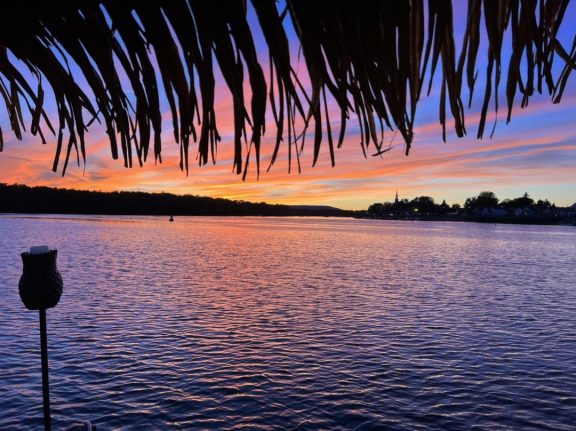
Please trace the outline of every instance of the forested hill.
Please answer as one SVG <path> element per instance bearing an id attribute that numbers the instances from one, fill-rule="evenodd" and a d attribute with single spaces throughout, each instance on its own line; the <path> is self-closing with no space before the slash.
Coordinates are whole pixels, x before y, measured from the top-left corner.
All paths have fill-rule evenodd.
<path id="1" fill-rule="evenodd" d="M 31 187 L 23 185 L 9 185 L 0 183 L 0 212 L 21 213 L 89 214 L 132 215 L 160 215 L 244 216 L 356 216 L 358 212 L 341 210 L 337 208 L 324 206 L 300 206 L 278 205 L 187 195 L 177 195 L 166 193 L 123 192 L 101 192 L 41 187 Z"/>

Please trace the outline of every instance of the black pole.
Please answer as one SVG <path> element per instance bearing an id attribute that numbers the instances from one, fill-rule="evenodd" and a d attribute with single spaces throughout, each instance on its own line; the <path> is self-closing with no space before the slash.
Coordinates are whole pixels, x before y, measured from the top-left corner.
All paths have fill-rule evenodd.
<path id="1" fill-rule="evenodd" d="M 54 307 L 58 304 L 63 290 L 63 282 L 60 274 L 57 269 L 57 250 L 51 250 L 46 246 L 31 247 L 30 252 L 21 253 L 23 265 L 23 272 L 19 281 L 19 293 L 23 303 L 28 310 L 39 310 L 40 332 L 43 399 L 44 427 L 46 431 L 51 431 L 48 365 L 48 355 L 46 321 L 46 309 Z"/>
<path id="2" fill-rule="evenodd" d="M 46 431 L 50 431 L 51 429 L 50 401 L 49 394 L 48 358 L 47 341 L 46 318 L 46 309 L 39 309 L 40 323 L 41 353 L 43 397 L 44 427 Z"/>

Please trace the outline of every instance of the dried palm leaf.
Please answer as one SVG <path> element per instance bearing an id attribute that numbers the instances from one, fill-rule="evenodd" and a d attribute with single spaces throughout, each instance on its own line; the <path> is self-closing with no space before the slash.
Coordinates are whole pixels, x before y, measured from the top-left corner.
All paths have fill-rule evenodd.
<path id="1" fill-rule="evenodd" d="M 0 27 L 0 92 L 14 137 L 21 140 L 29 118 L 31 133 L 45 141 L 44 128 L 57 136 L 53 170 L 58 170 L 65 137 L 68 142 L 64 154 L 63 175 L 74 149 L 78 163 L 86 158 L 85 133 L 95 120 L 103 122 L 109 137 L 113 159 L 121 153 L 126 167 L 132 167 L 135 155 L 140 165 L 146 162 L 151 140 L 156 161 L 161 162 L 162 99 L 169 103 L 174 139 L 180 144 L 180 167 L 188 173 L 190 141 L 197 143 L 197 158 L 200 165 L 216 161 L 219 135 L 215 107 L 216 76 L 218 68 L 233 99 L 233 170 L 245 178 L 252 154 L 259 174 L 263 137 L 267 120 L 272 120 L 276 132 L 270 167 L 276 160 L 283 142 L 287 145 L 289 166 L 295 156 L 298 166 L 308 134 L 313 140 L 313 164 L 317 161 L 326 142 L 331 163 L 335 164 L 335 147 L 341 147 L 352 115 L 358 117 L 361 149 L 365 156 L 370 145 L 378 156 L 389 150 L 383 146 L 385 128 L 400 132 L 409 151 L 413 138 L 417 107 L 424 85 L 440 85 L 439 118 L 445 140 L 447 123 L 452 120 L 457 137 L 466 135 L 461 83 L 466 77 L 470 106 L 477 83 L 476 65 L 483 37 L 487 45 L 486 78 L 477 136 L 482 138 L 489 112 L 498 113 L 502 63 L 507 62 L 506 86 L 507 120 L 511 118 L 517 92 L 522 95 L 520 106 L 525 108 L 534 92 L 547 92 L 555 103 L 560 101 L 576 63 L 576 36 L 569 51 L 562 46 L 557 36 L 570 0 L 469 0 L 461 51 L 455 49 L 452 3 L 446 0 L 366 0 L 362 1 L 324 0 L 287 0 L 281 12 L 274 0 L 166 0 L 86 0 L 79 2 L 64 0 L 43 3 L 21 0 L 3 11 L 6 25 Z M 45 83 L 52 88 L 58 115 L 57 133 L 45 109 Z M 289 43 L 299 43 L 305 65 L 305 73 L 294 70 Z M 267 61 L 257 52 L 259 36 L 269 49 Z M 332 117 L 335 108 L 340 111 L 337 143 Z M 502 47 L 509 33 L 512 47 L 504 59 Z M 268 65 L 268 80 L 261 64 Z M 0 152 L 4 145 L 0 130 Z M 552 67 L 555 60 L 563 67 Z"/>

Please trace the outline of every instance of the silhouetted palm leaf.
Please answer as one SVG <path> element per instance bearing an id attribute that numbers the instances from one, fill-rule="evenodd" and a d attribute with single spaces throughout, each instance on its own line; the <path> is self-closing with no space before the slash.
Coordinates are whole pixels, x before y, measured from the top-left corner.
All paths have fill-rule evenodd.
<path id="1" fill-rule="evenodd" d="M 21 0 L 4 9 L 4 25 L 0 27 L 0 91 L 14 136 L 20 140 L 26 127 L 22 107 L 29 109 L 30 132 L 45 141 L 43 126 L 58 136 L 53 170 L 58 168 L 64 140 L 68 139 L 62 170 L 63 174 L 74 149 L 78 162 L 85 157 L 85 134 L 94 120 L 103 121 L 110 140 L 112 158 L 119 157 L 119 146 L 126 167 L 132 166 L 135 152 L 139 165 L 146 161 L 151 140 L 156 161 L 161 162 L 161 90 L 170 108 L 175 140 L 180 144 L 181 168 L 188 173 L 190 141 L 197 142 L 199 164 L 215 161 L 219 137 L 215 106 L 215 68 L 219 68 L 232 97 L 234 125 L 234 171 L 246 175 L 252 153 L 259 173 L 262 138 L 269 109 L 276 130 L 271 165 L 276 161 L 282 141 L 288 146 L 289 164 L 295 155 L 298 165 L 307 135 L 312 134 L 315 164 L 326 141 L 331 161 L 335 164 L 334 146 L 341 147 L 352 113 L 358 118 L 362 152 L 372 144 L 379 155 L 389 150 L 382 147 L 385 127 L 401 132 L 408 152 L 412 143 L 417 107 L 424 86 L 431 88 L 435 73 L 441 74 L 439 117 L 445 140 L 448 106 L 457 137 L 466 135 L 461 81 L 466 78 L 470 105 L 476 84 L 476 65 L 481 38 L 485 35 L 488 47 L 486 77 L 477 136 L 482 138 L 492 101 L 494 113 L 498 114 L 502 62 L 508 62 L 505 80 L 508 122 L 511 115 L 517 91 L 522 95 L 520 106 L 525 107 L 534 92 L 547 92 L 556 104 L 560 101 L 571 73 L 576 67 L 576 38 L 568 51 L 557 40 L 558 30 L 566 12 L 569 0 L 469 0 L 465 33 L 460 54 L 455 51 L 452 4 L 446 0 L 372 0 L 356 1 L 328 0 L 287 0 L 281 12 L 274 0 L 174 0 L 59 0 L 41 3 Z M 289 20 L 296 31 L 308 77 L 301 80 L 293 69 L 288 36 Z M 46 82 L 53 89 L 58 115 L 58 132 L 53 128 L 44 109 Z M 254 29 L 257 25 L 268 48 L 269 61 L 258 58 Z M 335 142 L 331 105 L 340 110 L 338 138 Z M 502 45 L 508 31 L 511 35 L 512 48 L 508 59 L 502 57 Z M 82 74 L 88 87 L 79 85 L 78 73 Z M 563 67 L 552 69 L 553 61 L 561 62 Z M 30 74 L 24 75 L 21 67 L 29 68 Z M 269 67 L 266 81 L 263 64 Z M 0 152 L 4 146 L 0 129 Z"/>

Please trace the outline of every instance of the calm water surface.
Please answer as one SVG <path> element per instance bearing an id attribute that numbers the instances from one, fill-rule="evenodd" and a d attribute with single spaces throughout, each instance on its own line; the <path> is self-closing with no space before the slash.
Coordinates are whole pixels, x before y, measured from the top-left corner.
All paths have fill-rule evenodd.
<path id="1" fill-rule="evenodd" d="M 34 244 L 46 244 L 59 249 L 59 267 L 66 285 L 60 305 L 48 312 L 53 419 L 58 430 L 80 420 L 90 420 L 101 429 L 288 430 L 575 430 L 576 417 L 576 227 L 567 227 L 316 219 L 236 218 L 177 218 L 175 224 L 159 218 L 133 217 L 32 217 L 0 215 L 0 430 L 40 429 L 42 411 L 38 324 L 37 313 L 24 310 L 16 288 L 22 267 L 19 253 Z"/>

